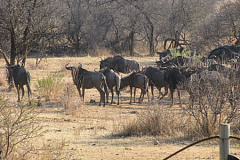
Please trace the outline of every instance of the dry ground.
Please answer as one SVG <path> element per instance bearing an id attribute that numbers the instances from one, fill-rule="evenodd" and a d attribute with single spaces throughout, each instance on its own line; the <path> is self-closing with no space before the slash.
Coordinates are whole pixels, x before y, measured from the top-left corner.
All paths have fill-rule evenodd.
<path id="1" fill-rule="evenodd" d="M 78 101 L 79 97 L 73 84 L 70 73 L 64 69 L 65 64 L 68 63 L 75 65 L 82 63 L 84 68 L 92 71 L 96 68 L 99 68 L 99 57 L 84 57 L 80 58 L 74 57 L 65 57 L 63 58 L 48 58 L 43 60 L 37 70 L 35 67 L 35 59 L 28 57 L 26 67 L 31 72 L 32 80 L 31 85 L 33 92 L 33 97 L 37 102 L 38 93 L 35 87 L 36 80 L 45 77 L 50 74 L 59 71 L 65 75 L 62 83 L 66 86 L 68 83 L 73 89 L 75 99 L 72 104 L 80 107 L 67 113 L 61 103 L 64 97 L 62 95 L 63 91 L 61 90 L 53 96 L 49 102 L 45 102 L 45 100 L 41 99 L 42 106 L 37 108 L 39 114 L 37 118 L 39 122 L 47 131 L 43 136 L 32 140 L 28 145 L 33 145 L 36 150 L 34 156 L 30 159 L 56 159 L 107 160 L 112 160 L 133 159 L 137 160 L 156 159 L 162 159 L 174 152 L 186 146 L 190 142 L 172 137 L 153 137 L 149 136 L 137 137 L 116 137 L 112 136 L 127 123 L 143 112 L 145 112 L 150 108 L 160 108 L 174 111 L 179 110 L 176 99 L 175 104 L 172 108 L 167 107 L 170 105 L 169 97 L 164 98 L 159 105 L 155 100 L 150 105 L 145 97 L 143 104 L 128 104 L 129 100 L 129 91 L 124 91 L 121 96 L 121 105 L 117 106 L 116 104 L 111 105 L 107 103 L 106 107 L 99 107 L 97 102 L 99 102 L 99 94 L 95 89 L 91 89 L 86 92 L 85 104 L 83 105 Z M 173 159 L 218 159 L 219 149 L 216 140 L 198 145 L 187 150 L 172 158 Z M 7 85 L 0 87 L 1 92 L 7 97 L 12 105 L 16 104 L 17 97 L 16 90 L 7 93 Z M 159 57 L 151 57 L 137 58 L 133 58 L 140 62 L 143 66 L 148 64 L 153 64 Z M 235 154 L 240 158 L 240 144 L 235 142 L 231 149 L 231 153 Z M 4 60 L 0 58 L 0 78 L 5 78 Z M 159 145 L 153 145 L 155 140 L 159 141 Z M 90 103 L 90 99 L 96 100 L 96 103 Z"/>

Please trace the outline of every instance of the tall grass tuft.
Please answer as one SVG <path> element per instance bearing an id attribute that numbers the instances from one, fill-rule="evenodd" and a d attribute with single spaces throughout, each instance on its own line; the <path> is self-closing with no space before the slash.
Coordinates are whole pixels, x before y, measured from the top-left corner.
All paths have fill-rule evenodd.
<path id="1" fill-rule="evenodd" d="M 77 96 L 75 96 L 76 94 L 76 90 L 75 86 L 67 84 L 64 87 L 64 92 L 61 98 L 61 102 L 63 106 L 66 113 L 69 114 L 77 116 L 77 114 L 78 114 L 80 110 L 83 105 L 83 103 L 81 99 L 77 93 Z"/>
<path id="2" fill-rule="evenodd" d="M 186 118 L 181 114 L 159 108 L 160 109 L 151 109 L 151 108 L 147 110 L 147 111 L 140 114 L 134 119 L 130 122 L 128 122 L 124 125 L 122 127 L 118 133 L 117 132 L 116 136 L 145 136 L 143 135 L 152 136 L 161 136 L 165 137 L 174 136 L 172 137 L 184 136 L 186 135 L 185 131 L 181 128 L 186 128 L 187 123 Z"/>

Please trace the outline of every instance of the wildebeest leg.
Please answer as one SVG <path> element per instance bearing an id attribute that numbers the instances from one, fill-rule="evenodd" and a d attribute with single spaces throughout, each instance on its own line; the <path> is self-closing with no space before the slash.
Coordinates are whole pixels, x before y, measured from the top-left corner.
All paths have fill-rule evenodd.
<path id="1" fill-rule="evenodd" d="M 107 92 L 106 95 L 106 103 L 108 103 L 109 96 L 109 92 Z M 110 89 L 111 91 L 112 93 L 112 89 Z M 111 103 L 112 103 L 112 102 L 111 101 Z"/>
<path id="2" fill-rule="evenodd" d="M 134 89 L 134 103 L 136 103 L 135 99 L 136 95 L 136 86 Z"/>
<path id="3" fill-rule="evenodd" d="M 132 87 L 130 87 L 130 105 L 132 102 Z"/>
<path id="4" fill-rule="evenodd" d="M 22 91 L 22 96 L 21 101 L 23 99 L 24 95 L 24 88 L 22 84 L 20 87 Z"/>
<path id="5" fill-rule="evenodd" d="M 165 88 L 165 91 L 163 95 L 161 92 L 162 96 L 163 97 L 159 97 L 159 101 L 163 98 L 168 94 L 168 86 L 163 87 Z"/>
<path id="6" fill-rule="evenodd" d="M 142 100 L 143 92 L 141 88 L 141 91 L 139 99 L 139 103 L 141 103 L 141 98 Z"/>
<path id="7" fill-rule="evenodd" d="M 172 87 L 168 87 L 170 88 L 171 99 L 171 103 L 170 108 L 173 104 L 173 95 L 174 89 Z"/>
<path id="8" fill-rule="evenodd" d="M 84 100 L 85 88 L 82 88 L 82 99 L 84 103 Z"/>
<path id="9" fill-rule="evenodd" d="M 153 101 L 154 99 L 154 88 L 153 87 L 155 86 L 151 86 L 152 98 Z"/>
<path id="10" fill-rule="evenodd" d="M 113 104 L 113 100 L 114 94 L 113 88 L 111 88 L 112 98 L 111 100 L 111 104 Z M 107 99 L 107 101 L 108 101 L 108 100 Z"/>
<path id="11" fill-rule="evenodd" d="M 31 89 L 29 84 L 26 84 L 28 91 L 28 95 L 29 101 L 30 101 L 32 94 Z"/>
<path id="12" fill-rule="evenodd" d="M 181 94 L 179 89 L 177 89 L 178 93 L 179 100 L 180 106 L 182 106 L 181 99 L 180 95 L 181 97 Z"/>
<path id="13" fill-rule="evenodd" d="M 78 92 L 80 97 L 82 97 L 80 88 L 77 88 Z"/>
<path id="14" fill-rule="evenodd" d="M 98 92 L 99 91 L 101 99 L 100 97 L 99 107 L 100 105 L 101 107 L 101 102 L 103 102 L 103 107 L 105 107 L 105 93 L 101 88 L 97 88 Z"/>
<path id="15" fill-rule="evenodd" d="M 15 85 L 17 89 L 18 98 L 18 102 L 20 102 L 20 91 L 18 90 L 20 90 L 18 85 Z"/>
<path id="16" fill-rule="evenodd" d="M 141 94 L 139 99 L 139 103 L 142 103 L 144 98 L 144 94 L 145 90 L 143 89 L 141 89 Z"/>
<path id="17" fill-rule="evenodd" d="M 150 102 L 149 94 L 148 87 L 146 91 L 147 92 L 148 102 Z"/>
<path id="18" fill-rule="evenodd" d="M 119 98 L 120 94 L 118 90 L 117 94 L 118 100 L 117 105 L 119 105 Z"/>

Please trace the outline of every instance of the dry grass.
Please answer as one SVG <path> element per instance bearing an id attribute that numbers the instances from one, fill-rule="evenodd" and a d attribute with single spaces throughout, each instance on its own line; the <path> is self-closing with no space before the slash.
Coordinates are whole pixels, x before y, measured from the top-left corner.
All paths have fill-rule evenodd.
<path id="1" fill-rule="evenodd" d="M 61 102 L 63 106 L 66 113 L 69 114 L 73 115 L 74 116 L 78 116 L 80 111 L 81 107 L 83 107 L 83 103 L 81 99 L 77 96 L 74 95 L 76 95 L 75 91 L 76 93 L 76 87 L 67 83 L 64 87 L 64 92 L 62 96 L 61 97 Z"/>
<path id="2" fill-rule="evenodd" d="M 92 71 L 96 68 L 99 68 L 99 62 L 102 57 L 91 57 L 89 56 L 81 58 L 77 57 L 49 58 L 39 64 L 38 68 L 34 68 L 35 59 L 27 59 L 26 68 L 31 72 L 31 86 L 33 93 L 33 99 L 36 100 L 39 95 L 36 86 L 37 80 L 46 77 L 50 74 L 57 72 L 64 74 L 63 81 L 63 87 L 58 93 L 54 93 L 53 98 L 50 102 L 41 101 L 42 105 L 37 108 L 38 115 L 37 119 L 47 132 L 40 138 L 32 139 L 29 143 L 33 148 L 29 155 L 24 159 L 50 159 L 92 159 L 102 159 L 106 160 L 119 159 L 134 159 L 138 160 L 155 159 L 162 159 L 174 152 L 190 143 L 191 142 L 177 137 L 191 137 L 191 132 L 185 133 L 180 127 L 191 129 L 190 124 L 186 122 L 192 120 L 186 119 L 182 120 L 183 115 L 178 105 L 169 108 L 170 100 L 168 97 L 162 99 L 159 105 L 154 102 L 150 105 L 145 99 L 143 104 L 128 104 L 129 100 L 129 92 L 124 90 L 121 94 L 120 106 L 107 104 L 106 107 L 99 107 L 97 103 L 89 103 L 92 98 L 98 103 L 100 99 L 99 94 L 95 89 L 87 89 L 84 104 L 80 101 L 78 93 L 72 81 L 71 74 L 64 69 L 65 64 L 77 65 L 78 63 L 82 63 L 84 68 Z M 218 159 L 219 149 L 216 142 L 203 144 L 193 147 L 172 159 Z M 155 134 L 139 134 L 141 136 L 119 137 L 112 136 L 128 126 L 129 123 L 144 129 L 146 131 L 157 126 L 159 131 L 150 131 Z M 0 86 L 0 90 L 9 101 L 10 105 L 15 106 L 17 100 L 16 91 L 6 92 L 7 86 Z M 127 57 L 130 59 L 134 59 L 138 61 L 144 66 L 148 64 L 154 64 L 158 57 Z M 240 148 L 239 143 L 234 143 L 230 151 L 240 157 Z M 153 141 L 157 139 L 160 145 L 154 145 Z M 0 59 L 0 64 L 4 64 L 4 60 Z M 0 68 L 0 72 L 4 72 L 4 68 Z M 130 128 L 131 133 L 135 128 Z M 27 99 L 26 95 L 23 99 Z M 138 122 L 142 122 L 142 126 Z M 155 95 L 158 95 L 157 90 Z"/>
<path id="3" fill-rule="evenodd" d="M 0 78 L 0 86 L 2 86 L 6 85 L 6 81 L 2 78 Z"/>
<path id="4" fill-rule="evenodd" d="M 151 136 L 172 137 L 180 137 L 185 136 L 185 131 L 187 130 L 182 130 L 183 127 L 186 126 L 186 117 L 181 114 L 164 109 L 154 107 L 156 108 L 149 108 L 145 111 L 138 115 L 136 119 L 129 121 L 129 123 L 125 124 L 122 129 L 118 135 L 119 136 L 131 136 L 135 135 L 140 136 Z"/>

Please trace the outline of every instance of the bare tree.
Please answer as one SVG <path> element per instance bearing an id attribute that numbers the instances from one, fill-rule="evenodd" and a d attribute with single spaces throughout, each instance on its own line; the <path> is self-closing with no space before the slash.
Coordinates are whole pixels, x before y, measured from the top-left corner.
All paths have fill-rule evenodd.
<path id="1" fill-rule="evenodd" d="M 52 1 L 28 0 L 6 1 L 2 0 L 0 2 L 0 10 L 1 14 L 0 21 L 0 31 L 5 33 L 8 38 L 8 42 L 10 53 L 8 51 L 5 53 L 9 53 L 10 57 L 10 65 L 14 65 L 16 60 L 17 59 L 21 59 L 21 55 L 23 58 L 22 63 L 25 64 L 26 60 L 26 56 L 23 56 L 33 48 L 38 49 L 39 45 L 43 38 L 50 34 L 50 29 L 54 28 L 53 24 L 54 20 L 51 19 L 52 8 L 51 7 Z M 8 76 L 9 82 L 12 82 L 11 76 Z M 6 45 L 5 43 L 1 45 Z"/>

